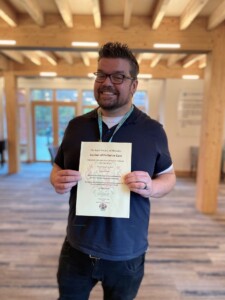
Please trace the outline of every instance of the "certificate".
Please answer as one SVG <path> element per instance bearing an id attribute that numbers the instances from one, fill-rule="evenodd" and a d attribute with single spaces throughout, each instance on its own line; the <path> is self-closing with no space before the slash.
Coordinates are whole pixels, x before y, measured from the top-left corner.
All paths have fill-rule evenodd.
<path id="1" fill-rule="evenodd" d="M 131 171 L 131 143 L 98 142 L 82 142 L 81 147 L 79 172 L 81 172 L 82 180 L 78 182 L 76 211 L 76 215 L 124 218 L 129 218 L 130 212 L 130 191 L 126 184 L 123 183 L 123 176 Z"/>

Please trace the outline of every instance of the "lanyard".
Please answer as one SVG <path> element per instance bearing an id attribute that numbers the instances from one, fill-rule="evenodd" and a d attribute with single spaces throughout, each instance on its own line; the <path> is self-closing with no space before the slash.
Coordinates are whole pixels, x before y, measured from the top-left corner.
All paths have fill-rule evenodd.
<path id="1" fill-rule="evenodd" d="M 109 140 L 109 142 L 111 142 L 115 134 L 128 118 L 131 114 L 133 112 L 134 106 L 132 105 L 131 109 L 126 113 L 122 119 L 118 124 L 113 134 Z M 102 122 L 102 117 L 101 110 L 100 108 L 97 110 L 98 114 L 98 126 L 99 128 L 100 140 L 98 141 L 102 142 L 103 127 Z"/>

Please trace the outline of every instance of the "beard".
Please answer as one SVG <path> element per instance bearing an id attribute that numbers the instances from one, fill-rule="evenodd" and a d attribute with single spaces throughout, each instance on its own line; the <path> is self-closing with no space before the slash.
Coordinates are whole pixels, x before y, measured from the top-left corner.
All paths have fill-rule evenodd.
<path id="1" fill-rule="evenodd" d="M 95 93 L 95 97 L 98 104 L 102 109 L 107 110 L 113 110 L 121 107 L 129 103 L 130 101 L 129 96 L 126 97 L 128 98 L 120 98 L 120 93 L 116 90 L 111 87 L 101 87 L 103 88 L 99 88 Z"/>

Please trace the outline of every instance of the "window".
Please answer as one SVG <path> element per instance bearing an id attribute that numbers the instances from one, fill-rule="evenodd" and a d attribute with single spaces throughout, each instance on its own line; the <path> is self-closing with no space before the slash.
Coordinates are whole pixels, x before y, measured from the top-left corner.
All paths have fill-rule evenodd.
<path id="1" fill-rule="evenodd" d="M 32 105 L 32 115 L 34 127 L 34 136 L 33 143 L 34 155 L 34 159 L 38 161 L 46 161 L 50 160 L 48 148 L 51 144 L 55 146 L 60 144 L 66 127 L 69 121 L 76 116 L 77 110 L 78 94 L 77 90 L 73 89 L 32 89 L 31 91 Z"/>
<path id="2" fill-rule="evenodd" d="M 73 106 L 59 106 L 58 109 L 58 143 L 61 143 L 64 133 L 65 130 L 67 126 L 69 121 L 73 118 L 75 117 L 76 113 L 76 108 Z"/>
<path id="3" fill-rule="evenodd" d="M 77 90 L 67 89 L 63 89 L 59 90 L 56 90 L 56 99 L 57 101 L 72 102 L 76 102 L 78 98 L 78 94 Z"/>
<path id="4" fill-rule="evenodd" d="M 94 92 L 91 90 L 84 90 L 82 93 L 82 102 L 83 106 L 97 106 L 97 103 L 94 96 Z"/>
<path id="5" fill-rule="evenodd" d="M 34 101 L 52 101 L 53 99 L 53 90 L 49 89 L 32 89 L 31 92 L 31 100 Z"/>
<path id="6" fill-rule="evenodd" d="M 95 101 L 94 92 L 91 90 L 86 90 L 82 91 L 82 101 L 83 113 L 86 113 L 92 110 L 96 107 L 98 106 L 96 99 Z"/>
<path id="7" fill-rule="evenodd" d="M 24 104 L 26 101 L 26 90 L 24 89 L 21 89 L 17 90 L 17 102 L 20 104 Z"/>
<path id="8" fill-rule="evenodd" d="M 147 111 L 148 105 L 148 96 L 147 91 L 136 91 L 135 95 L 134 93 L 133 101 L 134 105 L 135 105 L 141 110 L 145 112 Z"/>

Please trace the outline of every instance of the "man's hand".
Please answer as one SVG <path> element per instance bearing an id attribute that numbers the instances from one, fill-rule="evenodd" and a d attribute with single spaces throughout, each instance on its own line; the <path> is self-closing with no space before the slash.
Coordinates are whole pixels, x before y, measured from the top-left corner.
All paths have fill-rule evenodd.
<path id="1" fill-rule="evenodd" d="M 72 170 L 68 169 L 64 170 L 59 167 L 58 165 L 54 164 L 53 168 L 51 173 L 50 180 L 55 189 L 56 192 L 60 194 L 63 194 L 69 192 L 73 186 L 77 185 L 78 181 L 81 180 L 81 175 L 79 171 Z"/>
<path id="2" fill-rule="evenodd" d="M 131 191 L 139 194 L 144 197 L 148 198 L 150 195 L 150 194 L 152 187 L 152 180 L 148 173 L 143 171 L 134 171 L 130 173 L 129 173 L 124 177 L 124 181 L 128 186 Z"/>
<path id="3" fill-rule="evenodd" d="M 124 180 L 125 184 L 127 184 L 130 190 L 133 192 L 140 194 L 142 196 L 147 198 L 152 197 L 157 198 L 162 197 L 171 191 L 174 186 L 176 182 L 176 177 L 174 171 L 174 169 L 172 169 L 168 172 L 157 175 L 153 180 L 147 172 L 141 171 L 134 171 L 125 175 Z"/>

